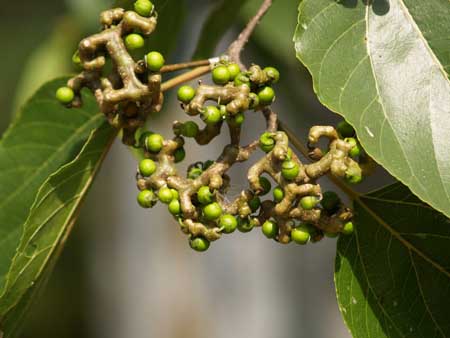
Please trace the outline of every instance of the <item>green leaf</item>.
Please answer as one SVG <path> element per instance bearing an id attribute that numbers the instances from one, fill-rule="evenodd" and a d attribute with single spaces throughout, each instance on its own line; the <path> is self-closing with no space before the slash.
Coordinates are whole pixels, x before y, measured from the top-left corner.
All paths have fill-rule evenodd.
<path id="1" fill-rule="evenodd" d="M 223 0 L 218 2 L 206 20 L 203 26 L 195 52 L 194 51 L 193 59 L 205 59 L 213 57 L 217 46 L 223 36 L 232 25 L 236 22 L 238 17 L 237 15 L 247 0 Z"/>
<path id="2" fill-rule="evenodd" d="M 376 192 L 355 199 L 355 232 L 353 236 L 341 236 L 338 242 L 338 249 L 336 261 L 335 278 L 339 306 L 347 325 L 355 338 L 378 337 L 450 337 L 450 327 L 448 308 L 450 297 L 450 220 L 419 200 L 403 184 L 397 183 Z"/>
<path id="3" fill-rule="evenodd" d="M 20 240 L 24 224 L 39 188 L 47 178 L 59 168 L 73 159 L 79 152 L 92 130 L 101 125 L 104 120 L 103 116 L 97 113 L 97 106 L 92 96 L 84 95 L 85 104 L 82 109 L 67 109 L 57 102 L 54 97 L 56 89 L 64 83 L 66 79 L 59 79 L 46 84 L 29 100 L 11 127 L 7 131 L 0 142 L 0 289 L 4 287 L 5 277 Z"/>
<path id="4" fill-rule="evenodd" d="M 55 262 L 76 220 L 82 202 L 105 156 L 108 151 L 116 133 L 105 121 L 101 127 L 94 131 L 78 156 L 70 163 L 61 168 L 46 181 L 40 189 L 25 225 L 21 241 L 6 278 L 6 285 L 0 299 L 0 316 L 2 320 L 2 328 L 7 336 L 17 326 L 19 314 L 26 310 L 28 303 L 32 298 L 30 294 L 35 289 L 35 285 L 50 272 L 49 263 Z"/>
<path id="5" fill-rule="evenodd" d="M 300 3 L 298 25 L 294 40 L 298 58 L 307 66 L 314 79 L 314 88 L 321 102 L 332 110 L 342 115 L 356 128 L 360 141 L 369 154 L 424 201 L 450 216 L 450 152 L 450 82 L 449 78 L 450 64 L 450 2 L 446 0 L 380 0 L 370 1 L 344 0 L 305 0 Z"/>

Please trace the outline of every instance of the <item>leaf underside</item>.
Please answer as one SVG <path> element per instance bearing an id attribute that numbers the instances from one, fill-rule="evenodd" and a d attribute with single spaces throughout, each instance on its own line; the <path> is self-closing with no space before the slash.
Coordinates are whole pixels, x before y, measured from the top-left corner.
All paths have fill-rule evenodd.
<path id="1" fill-rule="evenodd" d="M 369 154 L 392 174 L 410 188 L 415 194 L 435 208 L 450 216 L 450 132 L 450 23 L 450 2 L 446 0 L 375 0 L 366 5 L 366 1 L 352 0 L 303 0 L 300 4 L 297 30 L 294 39 L 298 58 L 307 66 L 313 77 L 315 90 L 321 102 L 332 110 L 344 116 L 355 128 L 362 144 Z"/>
<path id="2" fill-rule="evenodd" d="M 347 325 L 355 338 L 378 337 L 406 337 L 417 338 L 450 337 L 450 316 L 447 311 L 450 300 L 450 224 L 449 219 L 418 200 L 406 187 L 399 183 L 359 198 L 354 202 L 356 231 L 354 235 L 347 237 L 343 236 L 339 239 L 335 271 L 336 290 L 340 309 Z"/>

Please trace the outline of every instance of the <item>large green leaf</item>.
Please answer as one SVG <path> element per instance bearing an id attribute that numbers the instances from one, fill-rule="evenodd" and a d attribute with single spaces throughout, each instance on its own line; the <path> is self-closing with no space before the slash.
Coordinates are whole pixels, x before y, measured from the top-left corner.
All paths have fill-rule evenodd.
<path id="1" fill-rule="evenodd" d="M 341 0 L 305 0 L 300 3 L 298 25 L 294 40 L 298 58 L 307 66 L 314 78 L 314 88 L 321 102 L 332 110 L 341 114 L 354 126 L 364 147 L 375 159 L 423 200 L 450 217 L 450 81 L 448 75 L 450 68 L 450 2 L 446 0 L 377 0 L 373 1 Z"/>
<path id="2" fill-rule="evenodd" d="M 104 119 L 102 115 L 96 113 L 98 109 L 92 96 L 84 96 L 85 103 L 82 109 L 67 109 L 57 102 L 54 97 L 55 90 L 64 83 L 64 78 L 47 83 L 30 99 L 0 142 L 0 288 L 3 288 L 5 275 L 8 270 L 22 234 L 23 225 L 39 188 L 48 177 L 60 167 L 73 159 L 79 152 L 92 130 L 100 126 Z"/>
<path id="3" fill-rule="evenodd" d="M 21 241 L 6 278 L 6 286 L 0 298 L 0 316 L 2 320 L 2 329 L 8 338 L 18 324 L 22 314 L 26 309 L 37 284 L 50 272 L 51 266 L 56 259 L 75 222 L 81 204 L 115 136 L 115 132 L 105 121 L 101 128 L 94 131 L 81 152 L 72 162 L 64 166 L 49 178 L 40 189 L 25 225 Z"/>
<path id="4" fill-rule="evenodd" d="M 339 307 L 347 324 L 355 338 L 412 337 L 417 338 L 450 337 L 450 318 L 448 311 L 450 300 L 450 220 L 419 200 L 404 186 L 398 183 L 371 194 L 357 198 L 354 203 L 356 230 L 353 236 L 339 238 L 335 278 Z"/>

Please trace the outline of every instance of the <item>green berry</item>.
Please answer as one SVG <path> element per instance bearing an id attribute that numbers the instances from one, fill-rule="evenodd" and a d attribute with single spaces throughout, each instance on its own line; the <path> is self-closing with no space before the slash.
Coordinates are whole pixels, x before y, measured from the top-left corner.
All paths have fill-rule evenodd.
<path id="1" fill-rule="evenodd" d="M 263 190 L 262 191 L 260 194 L 261 196 L 264 195 L 265 195 L 270 192 L 271 188 L 271 184 L 269 180 L 265 177 L 260 177 L 259 180 L 259 182 Z"/>
<path id="2" fill-rule="evenodd" d="M 236 219 L 233 215 L 229 214 L 226 214 L 221 216 L 219 222 L 219 226 L 222 227 L 224 232 L 228 234 L 234 232 L 236 229 L 238 225 L 238 223 Z"/>
<path id="3" fill-rule="evenodd" d="M 199 126 L 194 122 L 192 121 L 188 121 L 184 123 L 181 129 L 181 133 L 183 136 L 193 138 L 197 136 L 199 130 Z"/>
<path id="4" fill-rule="evenodd" d="M 266 132 L 261 135 L 259 140 L 260 146 L 260 147 L 263 151 L 267 153 L 273 150 L 273 149 L 275 145 L 275 141 L 271 133 Z"/>
<path id="5" fill-rule="evenodd" d="M 269 105 L 274 101 L 275 97 L 275 93 L 273 89 L 271 87 L 267 86 L 258 91 L 258 95 L 259 101 L 261 105 Z"/>
<path id="6" fill-rule="evenodd" d="M 292 160 L 285 160 L 282 164 L 282 176 L 287 180 L 294 180 L 298 175 L 300 171 L 300 169 L 297 163 Z"/>
<path id="7" fill-rule="evenodd" d="M 154 134 L 156 133 L 149 135 L 146 139 L 145 143 L 147 150 L 154 153 L 158 153 L 162 148 L 163 147 L 164 139 L 160 134 Z"/>
<path id="8" fill-rule="evenodd" d="M 271 82 L 276 83 L 279 81 L 280 75 L 279 71 L 276 68 L 272 67 L 268 67 L 264 68 L 264 71 L 267 75 L 270 78 Z"/>
<path id="9" fill-rule="evenodd" d="M 174 157 L 175 163 L 177 163 L 181 162 L 185 159 L 186 155 L 185 149 L 182 147 L 178 148 L 177 148 L 174 153 Z"/>
<path id="10" fill-rule="evenodd" d="M 277 224 L 275 222 L 268 220 L 262 224 L 262 231 L 264 235 L 268 238 L 275 238 L 278 234 L 279 229 Z"/>
<path id="11" fill-rule="evenodd" d="M 323 197 L 321 203 L 322 207 L 326 210 L 330 212 L 332 212 L 336 210 L 341 202 L 339 197 L 335 192 L 331 191 L 328 191 L 323 194 Z"/>
<path id="12" fill-rule="evenodd" d="M 173 215 L 175 216 L 180 214 L 181 212 L 181 207 L 180 203 L 178 199 L 174 199 L 169 203 L 168 208 L 169 212 Z"/>
<path id="13" fill-rule="evenodd" d="M 248 200 L 248 204 L 252 212 L 256 212 L 259 208 L 261 204 L 261 201 L 259 197 L 258 196 L 254 196 L 249 202 Z"/>
<path id="14" fill-rule="evenodd" d="M 169 204 L 174 198 L 173 194 L 171 189 L 167 187 L 162 187 L 164 188 L 160 188 L 158 193 L 158 197 L 162 203 Z"/>
<path id="15" fill-rule="evenodd" d="M 144 177 L 148 177 L 152 175 L 156 170 L 156 165 L 154 161 L 150 159 L 145 159 L 141 161 L 139 165 L 139 170 L 140 174 Z"/>
<path id="16" fill-rule="evenodd" d="M 210 166 L 214 164 L 215 162 L 211 160 L 208 160 L 204 162 L 202 168 L 203 166 L 203 170 L 207 170 Z"/>
<path id="17" fill-rule="evenodd" d="M 241 72 L 235 77 L 234 82 L 234 83 L 236 86 L 247 85 L 249 86 L 250 84 L 250 80 L 245 74 Z"/>
<path id="18" fill-rule="evenodd" d="M 171 189 L 172 193 L 173 199 L 179 199 L 179 194 L 177 190 L 175 189 Z"/>
<path id="19" fill-rule="evenodd" d="M 249 232 L 254 228 L 255 224 L 256 223 L 252 220 L 247 218 L 240 218 L 238 222 L 238 226 L 237 227 L 240 232 L 245 233 Z"/>
<path id="20" fill-rule="evenodd" d="M 250 109 L 254 109 L 258 107 L 259 105 L 259 98 L 257 94 L 255 93 L 250 93 L 249 95 L 250 103 L 249 107 Z"/>
<path id="21" fill-rule="evenodd" d="M 349 183 L 355 184 L 359 184 L 362 180 L 362 176 L 359 174 L 346 174 L 346 178 Z"/>
<path id="22" fill-rule="evenodd" d="M 230 76 L 230 80 L 233 81 L 237 76 L 240 72 L 241 71 L 239 65 L 235 63 L 232 63 L 227 66 Z"/>
<path id="23" fill-rule="evenodd" d="M 339 123 L 338 122 L 337 128 L 336 128 L 339 134 L 342 138 L 351 137 L 352 137 L 355 135 L 355 131 L 353 127 L 347 122 L 344 120 Z"/>
<path id="24" fill-rule="evenodd" d="M 190 240 L 190 247 L 196 251 L 200 252 L 204 252 L 205 251 L 209 248 L 210 244 L 210 242 L 206 239 L 202 237 L 197 237 Z"/>
<path id="25" fill-rule="evenodd" d="M 197 192 L 197 199 L 200 203 L 205 205 L 211 203 L 212 201 L 213 195 L 210 190 L 208 186 L 201 186 Z"/>
<path id="26" fill-rule="evenodd" d="M 349 152 L 349 155 L 352 157 L 358 157 L 361 153 L 361 148 L 358 143 L 358 142 L 355 138 L 351 137 L 347 138 L 345 138 L 345 141 L 351 145 L 352 147 Z"/>
<path id="27" fill-rule="evenodd" d="M 346 224 L 345 222 L 344 228 L 343 226 L 342 233 L 345 235 L 351 235 L 354 231 L 354 226 L 352 222 L 347 222 Z"/>
<path id="28" fill-rule="evenodd" d="M 157 72 L 164 66 L 165 62 L 165 60 L 162 54 L 158 52 L 154 51 L 148 53 L 146 57 L 147 66 L 150 71 Z"/>
<path id="29" fill-rule="evenodd" d="M 56 99 L 60 102 L 64 104 L 68 104 L 72 102 L 75 96 L 74 92 L 71 88 L 67 87 L 60 87 L 56 92 Z"/>
<path id="30" fill-rule="evenodd" d="M 144 208 L 150 208 L 154 205 L 155 199 L 155 197 L 153 191 L 149 190 L 144 190 L 140 192 L 137 197 L 137 200 L 140 206 Z"/>
<path id="31" fill-rule="evenodd" d="M 217 202 L 213 202 L 213 203 L 206 205 L 203 209 L 203 214 L 206 220 L 211 221 L 213 221 L 217 219 L 221 216 L 222 212 L 222 208 L 221 207 Z"/>
<path id="32" fill-rule="evenodd" d="M 300 225 L 299 227 L 293 228 L 291 232 L 291 236 L 292 240 L 298 244 L 303 245 L 307 244 L 311 237 L 310 232 L 310 228 L 305 225 Z"/>
<path id="33" fill-rule="evenodd" d="M 284 191 L 281 187 L 277 186 L 273 191 L 273 195 L 274 201 L 278 203 L 282 201 L 284 197 Z"/>
<path id="34" fill-rule="evenodd" d="M 234 124 L 238 126 L 242 125 L 244 123 L 245 119 L 245 115 L 243 113 L 239 113 L 234 116 Z"/>
<path id="35" fill-rule="evenodd" d="M 201 168 L 193 167 L 195 168 L 191 168 L 188 173 L 188 178 L 193 179 L 195 179 L 202 175 L 203 171 Z"/>
<path id="36" fill-rule="evenodd" d="M 141 35 L 134 33 L 127 35 L 125 39 L 125 44 L 128 50 L 134 50 L 139 49 L 143 47 L 145 42 L 144 43 L 144 39 Z"/>
<path id="37" fill-rule="evenodd" d="M 300 199 L 300 206 L 305 210 L 311 210 L 317 205 L 318 201 L 318 200 L 316 197 L 312 196 L 306 196 Z"/>
<path id="38" fill-rule="evenodd" d="M 183 86 L 178 89 L 177 95 L 178 99 L 178 100 L 186 104 L 187 104 L 194 98 L 196 94 L 196 90 L 193 87 L 186 85 Z"/>
<path id="39" fill-rule="evenodd" d="M 219 109 L 217 107 L 213 106 L 208 106 L 205 108 L 205 112 L 202 114 L 202 118 L 206 124 L 210 125 L 215 124 L 221 121 L 222 120 L 222 116 Z"/>
<path id="40" fill-rule="evenodd" d="M 75 51 L 72 57 L 72 62 L 77 66 L 81 66 L 82 64 L 81 60 L 78 49 L 77 51 Z"/>
<path id="41" fill-rule="evenodd" d="M 154 133 L 150 131 L 146 131 L 142 133 L 139 138 L 139 146 L 141 147 L 145 147 L 146 145 L 146 140 L 150 135 L 154 134 Z"/>
<path id="42" fill-rule="evenodd" d="M 217 66 L 212 72 L 212 78 L 214 83 L 218 85 L 223 85 L 229 82 L 231 78 L 231 74 L 226 66 Z"/>
<path id="43" fill-rule="evenodd" d="M 135 12 L 142 16 L 147 17 L 151 15 L 153 11 L 154 7 L 154 6 L 151 1 L 147 0 L 137 0 L 134 4 L 134 8 Z"/>

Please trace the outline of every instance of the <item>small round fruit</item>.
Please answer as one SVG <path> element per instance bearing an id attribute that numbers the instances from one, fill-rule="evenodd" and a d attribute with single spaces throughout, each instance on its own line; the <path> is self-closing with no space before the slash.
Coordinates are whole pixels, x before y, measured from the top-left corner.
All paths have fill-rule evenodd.
<path id="1" fill-rule="evenodd" d="M 162 203 L 169 204 L 174 198 L 173 194 L 171 189 L 167 187 L 162 187 L 164 188 L 160 188 L 158 193 L 158 197 Z"/>
<path id="2" fill-rule="evenodd" d="M 234 116 L 234 123 L 238 126 L 242 125 L 244 123 L 245 119 L 245 115 L 243 113 L 239 113 Z"/>
<path id="3" fill-rule="evenodd" d="M 148 177 L 152 175 L 156 170 L 156 165 L 154 161 L 150 159 L 145 159 L 141 161 L 139 165 L 139 170 L 140 174 L 144 177 Z"/>
<path id="4" fill-rule="evenodd" d="M 258 196 L 254 196 L 249 202 L 248 200 L 248 204 L 252 212 L 256 212 L 259 208 L 261 205 L 261 201 L 259 197 Z"/>
<path id="5" fill-rule="evenodd" d="M 232 63 L 227 66 L 230 76 L 230 80 L 233 81 L 240 72 L 241 71 L 239 65 L 235 63 Z"/>
<path id="6" fill-rule="evenodd" d="M 73 55 L 72 57 L 72 61 L 74 65 L 78 66 L 82 66 L 81 58 L 80 57 L 79 52 L 80 51 L 76 50 Z"/>
<path id="7" fill-rule="evenodd" d="M 274 201 L 278 203 L 282 201 L 284 197 L 284 190 L 280 187 L 279 186 L 275 188 L 274 187 L 273 194 Z"/>
<path id="8" fill-rule="evenodd" d="M 271 188 L 271 184 L 269 180 L 265 177 L 260 176 L 262 177 L 259 178 L 259 182 L 263 190 L 262 191 L 260 194 L 261 196 L 264 195 L 265 195 L 270 192 Z"/>
<path id="9" fill-rule="evenodd" d="M 229 214 L 226 214 L 221 216 L 219 222 L 219 226 L 222 227 L 224 232 L 228 234 L 234 232 L 236 229 L 238 225 L 238 223 L 236 219 L 233 215 Z"/>
<path id="10" fill-rule="evenodd" d="M 179 100 L 184 103 L 187 104 L 194 98 L 196 94 L 196 90 L 192 87 L 188 85 L 184 85 L 179 88 L 177 94 L 178 100 Z"/>
<path id="11" fill-rule="evenodd" d="M 311 210 L 317 205 L 318 201 L 318 200 L 316 197 L 312 196 L 306 196 L 300 199 L 300 206 L 305 210 Z"/>
<path id="12" fill-rule="evenodd" d="M 278 230 L 279 230 L 278 226 L 275 222 L 268 220 L 262 224 L 262 231 L 264 235 L 268 238 L 275 238 L 278 234 Z"/>
<path id="13" fill-rule="evenodd" d="M 221 216 L 222 212 L 222 208 L 221 207 L 217 202 L 213 202 L 213 203 L 206 205 L 203 209 L 203 214 L 206 220 L 211 221 L 213 221 L 217 219 Z"/>
<path id="14" fill-rule="evenodd" d="M 293 228 L 291 232 L 291 236 L 292 240 L 298 244 L 303 245 L 307 244 L 311 237 L 309 230 L 309 228 L 305 225 L 300 225 L 299 227 Z"/>
<path id="15" fill-rule="evenodd" d="M 145 42 L 144 43 L 144 39 L 141 35 L 134 33 L 127 35 L 125 39 L 125 44 L 128 50 L 134 50 L 139 49 L 143 47 Z"/>
<path id="16" fill-rule="evenodd" d="M 336 128 L 338 132 L 342 138 L 351 137 L 352 137 L 355 135 L 355 131 L 353 127 L 347 122 L 344 120 L 340 122 L 339 122 Z"/>
<path id="17" fill-rule="evenodd" d="M 351 145 L 352 147 L 349 152 L 349 155 L 352 157 L 356 157 L 360 155 L 361 153 L 361 149 L 356 139 L 352 137 L 348 137 L 350 138 L 345 138 L 345 141 Z"/>
<path id="18" fill-rule="evenodd" d="M 200 203 L 205 205 L 211 203 L 212 201 L 213 195 L 210 190 L 208 186 L 201 186 L 197 192 L 197 199 Z"/>
<path id="19" fill-rule="evenodd" d="M 358 174 L 346 174 L 346 180 L 350 183 L 354 184 L 358 184 L 363 180 L 362 175 Z"/>
<path id="20" fill-rule="evenodd" d="M 201 168 L 195 167 L 193 168 L 191 168 L 188 173 L 188 178 L 192 179 L 196 179 L 197 178 L 201 175 L 202 175 L 203 171 Z"/>
<path id="21" fill-rule="evenodd" d="M 204 252 L 205 251 L 209 248 L 210 244 L 210 242 L 206 239 L 202 237 L 197 237 L 190 240 L 190 247 L 196 251 L 200 252 Z"/>
<path id="22" fill-rule="evenodd" d="M 267 67 L 263 69 L 265 70 L 264 71 L 267 75 L 271 81 L 271 82 L 276 83 L 279 81 L 280 75 L 279 71 L 276 68 L 272 67 Z"/>
<path id="23" fill-rule="evenodd" d="M 175 189 L 171 189 L 172 193 L 173 199 L 179 199 L 179 194 L 177 190 Z"/>
<path id="24" fill-rule="evenodd" d="M 212 78 L 214 83 L 218 85 L 223 85 L 229 82 L 231 78 L 231 74 L 226 66 L 217 66 L 212 72 Z"/>
<path id="25" fill-rule="evenodd" d="M 75 96 L 74 91 L 69 87 L 60 87 L 56 92 L 56 99 L 60 102 L 64 104 L 68 104 L 72 102 Z"/>
<path id="26" fill-rule="evenodd" d="M 141 147 L 145 147 L 146 145 L 146 140 L 150 135 L 154 134 L 153 132 L 149 131 L 144 131 L 139 137 L 139 146 Z"/>
<path id="27" fill-rule="evenodd" d="M 258 107 L 259 105 L 259 98 L 257 94 L 255 93 L 250 93 L 249 95 L 250 103 L 249 107 L 250 109 L 254 109 Z"/>
<path id="28" fill-rule="evenodd" d="M 237 86 L 245 85 L 249 86 L 250 84 L 250 80 L 245 74 L 241 72 L 236 76 L 234 80 L 234 84 Z"/>
<path id="29" fill-rule="evenodd" d="M 183 136 L 193 138 L 197 136 L 199 130 L 199 126 L 194 122 L 192 121 L 188 121 L 183 124 L 181 129 L 181 133 Z"/>
<path id="30" fill-rule="evenodd" d="M 202 114 L 202 118 L 206 124 L 211 125 L 215 124 L 221 121 L 222 120 L 222 116 L 219 109 L 217 107 L 213 106 L 207 106 L 205 109 L 204 113 Z"/>
<path id="31" fill-rule="evenodd" d="M 256 223 L 251 220 L 246 218 L 240 218 L 238 222 L 238 226 L 237 227 L 240 232 L 245 233 L 249 232 L 254 228 L 255 224 Z"/>
<path id="32" fill-rule="evenodd" d="M 261 135 L 259 140 L 260 146 L 260 147 L 263 151 L 267 153 L 273 150 L 273 149 L 275 145 L 275 141 L 271 133 L 266 132 Z"/>
<path id="33" fill-rule="evenodd" d="M 208 160 L 204 162 L 202 168 L 203 166 L 203 170 L 207 170 L 210 166 L 214 164 L 215 162 L 211 160 Z"/>
<path id="34" fill-rule="evenodd" d="M 178 148 L 177 148 L 174 153 L 174 159 L 175 163 L 177 163 L 181 162 L 185 159 L 186 155 L 185 149 L 182 147 Z"/>
<path id="35" fill-rule="evenodd" d="M 162 54 L 158 52 L 154 51 L 148 53 L 146 57 L 147 67 L 150 71 L 157 72 L 164 66 L 165 62 L 165 60 Z"/>
<path id="36" fill-rule="evenodd" d="M 155 197 L 153 191 L 149 190 L 143 190 L 138 194 L 137 199 L 139 205 L 144 208 L 150 208 L 154 205 L 154 201 Z"/>
<path id="37" fill-rule="evenodd" d="M 154 6 L 151 1 L 147 0 L 137 0 L 134 4 L 134 8 L 135 12 L 142 16 L 147 17 L 151 15 L 153 11 L 154 7 Z"/>
<path id="38" fill-rule="evenodd" d="M 300 169 L 297 163 L 296 163 L 292 160 L 285 160 L 282 164 L 282 176 L 287 180 L 294 180 L 298 175 L 300 171 Z"/>
<path id="39" fill-rule="evenodd" d="M 321 203 L 322 207 L 326 210 L 330 212 L 332 212 L 336 210 L 340 203 L 341 202 L 339 197 L 335 192 L 331 191 L 328 191 L 323 194 L 323 197 Z"/>
<path id="40" fill-rule="evenodd" d="M 173 215 L 175 216 L 180 214 L 181 212 L 181 207 L 180 203 L 178 199 L 174 199 L 169 203 L 168 208 L 169 212 Z"/>
<path id="41" fill-rule="evenodd" d="M 258 93 L 259 101 L 261 105 L 269 105 L 274 101 L 275 97 L 275 93 L 273 89 L 271 87 L 267 86 L 258 91 Z"/>
<path id="42" fill-rule="evenodd" d="M 354 231 L 354 226 L 352 222 L 346 222 L 341 232 L 345 235 L 351 235 Z"/>
<path id="43" fill-rule="evenodd" d="M 147 150 L 154 153 L 158 153 L 162 148 L 163 147 L 164 139 L 160 134 L 154 134 L 156 133 L 149 135 L 146 139 L 145 143 Z"/>

